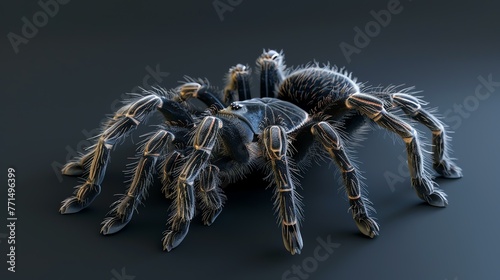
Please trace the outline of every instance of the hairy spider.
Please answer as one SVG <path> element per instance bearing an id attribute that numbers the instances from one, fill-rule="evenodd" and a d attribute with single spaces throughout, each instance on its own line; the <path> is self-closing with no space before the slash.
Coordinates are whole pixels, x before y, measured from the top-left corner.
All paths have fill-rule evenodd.
<path id="1" fill-rule="evenodd" d="M 102 223 L 101 233 L 106 235 L 120 231 L 131 219 L 134 211 L 144 198 L 156 168 L 160 169 L 164 191 L 167 197 L 173 199 L 170 216 L 163 239 L 163 249 L 169 251 L 180 244 L 186 235 L 197 205 L 201 208 L 203 222 L 209 226 L 220 213 L 225 199 L 220 184 L 239 180 L 256 168 L 262 168 L 269 176 L 275 191 L 275 206 L 279 216 L 285 248 L 292 254 L 299 253 L 303 245 L 300 231 L 301 211 L 294 178 L 295 170 L 301 170 L 315 157 L 334 161 L 341 172 L 354 221 L 361 232 L 370 238 L 378 235 L 379 227 L 370 214 L 371 206 L 361 187 L 359 171 L 351 159 L 349 148 L 370 125 L 379 126 L 397 134 L 405 142 L 412 185 L 419 197 L 431 205 L 441 207 L 447 206 L 446 195 L 434 183 L 424 161 L 422 144 L 416 131 L 408 121 L 412 119 L 422 123 L 432 131 L 432 159 L 434 171 L 445 178 L 457 178 L 462 176 L 460 168 L 455 165 L 450 157 L 450 139 L 443 123 L 421 105 L 427 104 L 411 94 L 413 88 L 385 87 L 370 87 L 357 82 L 348 72 L 334 67 L 312 64 L 292 70 L 285 69 L 283 54 L 269 49 L 256 60 L 260 76 L 261 97 L 251 99 L 249 88 L 250 68 L 240 64 L 230 69 L 223 95 L 203 80 L 187 79 L 186 83 L 173 90 L 155 89 L 129 100 L 104 124 L 95 144 L 83 155 L 67 163 L 61 172 L 67 175 L 83 175 L 85 182 L 76 188 L 74 195 L 63 201 L 59 212 L 65 214 L 77 212 L 90 205 L 99 193 L 112 148 L 155 111 L 161 111 L 166 121 L 146 138 L 139 151 L 137 164 L 131 171 L 131 181 L 125 194 L 112 205 L 112 209 Z M 196 110 L 185 101 L 195 98 L 207 104 L 208 110 Z M 406 115 L 400 118 L 394 112 L 400 108 Z"/>

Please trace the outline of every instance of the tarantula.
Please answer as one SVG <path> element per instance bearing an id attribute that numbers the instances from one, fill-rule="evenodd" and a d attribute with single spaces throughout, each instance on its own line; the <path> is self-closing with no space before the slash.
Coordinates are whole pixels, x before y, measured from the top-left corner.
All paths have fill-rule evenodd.
<path id="1" fill-rule="evenodd" d="M 240 64 L 230 69 L 223 94 L 209 86 L 207 81 L 188 79 L 186 83 L 173 90 L 145 90 L 143 94 L 128 101 L 104 124 L 95 144 L 83 155 L 67 163 L 61 172 L 66 175 L 83 175 L 84 183 L 76 187 L 74 194 L 62 202 L 60 212 L 65 214 L 78 212 L 91 204 L 99 193 L 112 148 L 155 111 L 161 111 L 166 121 L 148 136 L 139 150 L 138 161 L 132 173 L 126 193 L 112 205 L 112 209 L 102 223 L 101 233 L 107 235 L 121 230 L 131 219 L 134 211 L 144 198 L 156 168 L 160 170 L 164 193 L 173 200 L 162 246 L 167 252 L 179 245 L 186 235 L 197 205 L 201 209 L 203 222 L 207 225 L 212 224 L 221 211 L 225 198 L 221 185 L 241 179 L 259 166 L 267 173 L 275 192 L 275 203 L 282 229 L 282 236 L 285 247 L 291 254 L 300 253 L 303 244 L 300 232 L 301 211 L 294 176 L 297 171 L 308 165 L 313 157 L 326 158 L 336 163 L 341 172 L 353 218 L 360 231 L 369 238 L 378 235 L 379 227 L 371 215 L 372 206 L 361 188 L 359 171 L 351 159 L 349 148 L 370 124 L 382 127 L 398 135 L 405 142 L 412 185 L 419 197 L 432 206 L 443 207 L 447 205 L 446 195 L 433 181 L 424 161 L 422 144 L 416 131 L 406 119 L 414 119 L 432 130 L 432 159 L 434 171 L 446 178 L 462 177 L 461 170 L 450 157 L 450 140 L 443 122 L 421 106 L 427 104 L 411 94 L 412 88 L 386 87 L 369 87 L 357 82 L 350 73 L 334 67 L 311 64 L 291 70 L 285 68 L 283 54 L 269 49 L 256 60 L 260 76 L 261 97 L 251 99 L 248 66 Z M 203 101 L 209 109 L 204 110 L 194 109 L 187 101 L 194 98 Z M 400 108 L 407 117 L 398 117 L 394 112 Z"/>

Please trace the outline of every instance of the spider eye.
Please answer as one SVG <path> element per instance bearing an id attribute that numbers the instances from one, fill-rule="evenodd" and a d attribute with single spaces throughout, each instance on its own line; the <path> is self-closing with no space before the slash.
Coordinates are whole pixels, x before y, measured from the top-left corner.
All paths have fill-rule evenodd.
<path id="1" fill-rule="evenodd" d="M 271 59 L 274 60 L 278 59 L 279 55 L 280 54 L 276 53 L 272 55 Z"/>
<path id="2" fill-rule="evenodd" d="M 230 104 L 232 110 L 238 110 L 242 108 L 242 105 L 239 104 L 235 102 L 234 102 Z"/>

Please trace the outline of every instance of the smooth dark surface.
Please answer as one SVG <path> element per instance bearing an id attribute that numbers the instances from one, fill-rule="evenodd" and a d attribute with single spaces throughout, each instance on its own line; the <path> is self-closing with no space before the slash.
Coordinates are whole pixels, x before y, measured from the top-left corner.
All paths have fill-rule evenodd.
<path id="1" fill-rule="evenodd" d="M 36 1 L 9 1 L 0 3 L 0 23 L 2 38 L 0 59 L 2 155 L 0 205 L 0 279 L 261 279 L 279 279 L 296 264 L 311 279 L 495 279 L 499 277 L 500 226 L 498 222 L 500 189 L 498 184 L 499 158 L 498 110 L 500 86 L 490 86 L 491 94 L 480 101 L 474 94 L 482 76 L 500 82 L 500 34 L 499 5 L 492 1 L 457 2 L 453 1 L 401 1 L 401 9 L 348 63 L 338 45 L 342 42 L 354 45 L 355 27 L 361 28 L 374 19 L 370 12 L 385 9 L 390 1 L 230 1 L 238 4 L 220 18 L 211 1 L 100 1 L 71 1 L 60 8 L 27 44 L 21 44 L 16 55 L 6 35 L 11 31 L 21 36 L 24 16 L 32 22 L 33 15 L 42 9 Z M 176 86 L 183 76 L 206 77 L 214 84 L 223 86 L 221 79 L 231 65 L 247 63 L 252 67 L 263 48 L 284 49 L 288 66 L 297 65 L 314 60 L 347 66 L 360 80 L 376 85 L 402 84 L 415 85 L 432 107 L 437 107 L 455 131 L 453 145 L 458 162 L 464 171 L 464 178 L 457 180 L 436 180 L 449 196 L 449 207 L 440 209 L 424 205 L 412 189 L 399 158 L 405 155 L 403 144 L 380 131 L 373 132 L 357 154 L 381 227 L 380 235 L 371 241 L 359 233 L 347 210 L 348 204 L 335 176 L 335 165 L 314 166 L 301 180 L 305 217 L 302 227 L 304 246 L 301 255 L 291 256 L 284 248 L 272 208 L 272 193 L 259 178 L 259 173 L 227 190 L 228 200 L 224 210 L 212 226 L 206 227 L 196 218 L 185 241 L 170 253 L 161 251 L 161 238 L 167 218 L 168 201 L 162 197 L 158 181 L 150 190 L 146 204 L 122 232 L 111 236 L 100 236 L 99 225 L 111 204 L 125 188 L 123 172 L 142 133 L 154 129 L 146 126 L 112 153 L 101 194 L 89 209 L 74 215 L 60 215 L 57 211 L 61 200 L 70 195 L 79 180 L 72 178 L 59 178 L 52 167 L 64 163 L 71 150 L 81 150 L 87 136 L 116 105 L 122 94 L 139 86 L 158 85 L 169 88 Z M 16 169 L 17 181 L 16 273 L 6 272 L 7 243 L 2 234 L 6 232 L 6 179 L 8 166 Z M 329 237 L 332 242 L 340 244 L 325 261 L 313 262 L 315 249 Z M 404 180 L 390 187 L 385 177 L 388 173 L 403 174 Z M 465 106 L 462 113 L 452 111 L 457 105 Z M 258 90 L 258 77 L 254 76 L 253 88 Z M 155 69 L 165 73 L 155 75 L 148 74 Z M 120 277 L 123 267 L 126 274 L 135 278 Z M 291 273 L 287 279 L 302 279 Z M 482 86 L 483 97 L 489 92 Z"/>

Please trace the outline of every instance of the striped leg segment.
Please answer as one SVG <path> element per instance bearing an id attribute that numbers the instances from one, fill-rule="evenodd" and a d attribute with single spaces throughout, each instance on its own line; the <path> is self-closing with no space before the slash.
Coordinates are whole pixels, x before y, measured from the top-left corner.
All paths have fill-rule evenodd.
<path id="1" fill-rule="evenodd" d="M 209 165 L 204 169 L 200 172 L 199 179 L 199 188 L 197 194 L 201 208 L 202 212 L 202 220 L 205 225 L 211 225 L 215 220 L 222 210 L 223 205 L 226 197 L 220 187 L 219 172 L 219 168 L 213 165 Z"/>
<path id="2" fill-rule="evenodd" d="M 223 109 L 225 106 L 209 88 L 208 86 L 204 85 L 195 82 L 191 82 L 180 86 L 179 91 L 179 101 L 185 101 L 192 98 L 196 98 L 204 103 L 208 106 L 213 106 L 216 111 Z"/>
<path id="3" fill-rule="evenodd" d="M 90 164 L 91 163 L 94 150 L 90 150 L 90 151 L 83 155 L 79 158 L 72 160 L 65 164 L 61 171 L 62 175 L 73 176 L 79 176 L 83 175 Z"/>
<path id="4" fill-rule="evenodd" d="M 378 224 L 370 217 L 366 205 L 370 203 L 367 198 L 363 197 L 360 188 L 359 176 L 355 167 L 351 162 L 346 152 L 340 137 L 333 127 L 328 122 L 320 122 L 311 128 L 311 132 L 335 161 L 341 172 L 346 189 L 353 217 L 359 230 L 365 235 L 372 238 L 378 234 L 379 230 Z"/>
<path id="5" fill-rule="evenodd" d="M 417 131 L 407 123 L 400 118 L 386 111 L 383 106 L 383 102 L 379 99 L 371 95 L 360 93 L 356 93 L 347 98 L 346 102 L 346 106 L 351 109 L 356 109 L 369 117 L 379 125 L 397 134 L 402 138 L 406 145 L 408 159 L 408 163 L 412 185 L 415 189 L 419 197 L 427 202 L 431 205 L 444 208 L 447 204 L 446 194 L 435 186 L 424 166 L 423 157 Z"/>
<path id="6" fill-rule="evenodd" d="M 173 134 L 164 130 L 160 130 L 149 138 L 141 152 L 141 157 L 138 162 L 128 190 L 119 200 L 112 204 L 113 209 L 108 214 L 102 223 L 101 233 L 105 235 L 116 233 L 129 223 L 132 217 L 134 211 L 144 198 L 147 192 L 147 189 L 152 182 L 158 157 L 165 151 L 165 147 L 170 146 L 174 138 Z"/>
<path id="7" fill-rule="evenodd" d="M 260 69 L 260 93 L 262 98 L 266 97 L 270 97 L 274 98 L 277 97 L 276 89 L 281 83 L 284 79 L 284 74 L 283 72 L 285 67 L 283 54 L 277 52 L 273 50 L 267 50 L 269 51 L 264 51 L 262 55 L 258 58 L 257 63 Z"/>
<path id="8" fill-rule="evenodd" d="M 437 173 L 446 178 L 458 178 L 462 177 L 462 172 L 460 168 L 454 164 L 452 159 L 449 154 L 450 150 L 449 146 L 450 138 L 447 134 L 444 124 L 440 120 L 424 109 L 422 107 L 419 101 L 416 97 L 402 93 L 392 94 L 394 104 L 400 107 L 411 118 L 423 124 L 432 131 L 433 155 L 433 167 Z"/>
<path id="9" fill-rule="evenodd" d="M 149 95 L 139 99 L 132 103 L 125 106 L 117 112 L 114 118 L 108 121 L 95 146 L 92 150 L 92 155 L 87 156 L 89 163 L 88 175 L 84 184 L 77 186 L 74 195 L 64 200 L 60 208 L 61 214 L 66 214 L 78 212 L 90 205 L 100 192 L 101 188 L 100 184 L 102 183 L 112 147 L 125 137 L 153 112 L 163 104 L 161 98 L 155 95 Z"/>
<path id="10" fill-rule="evenodd" d="M 300 214 L 299 203 L 294 185 L 292 180 L 287 156 L 288 146 L 288 140 L 284 128 L 277 126 L 270 126 L 265 128 L 262 135 L 265 157 L 271 165 L 272 171 L 274 178 L 276 198 L 275 206 L 279 212 L 279 218 L 282 228 L 282 236 L 285 248 L 292 254 L 300 254 L 303 244 L 299 226 Z"/>
<path id="11" fill-rule="evenodd" d="M 229 71 L 226 86 L 224 90 L 224 102 L 228 105 L 235 101 L 241 101 L 251 99 L 250 84 L 249 80 L 250 76 L 250 68 L 247 66 L 241 64 L 237 64 L 236 66 L 230 68 Z"/>
<path id="12" fill-rule="evenodd" d="M 194 215 L 195 207 L 194 184 L 200 173 L 206 165 L 210 157 L 218 137 L 219 131 L 222 127 L 222 121 L 217 118 L 209 116 L 204 118 L 198 127 L 195 133 L 193 143 L 194 151 L 188 157 L 181 170 L 177 180 L 176 187 L 175 199 L 172 205 L 171 216 L 167 225 L 168 227 L 163 238 L 163 249 L 169 251 L 178 246 L 185 237 L 188 231 L 190 222 Z"/>
<path id="13" fill-rule="evenodd" d="M 166 198 L 172 198 L 175 194 L 175 180 L 177 177 L 176 171 L 182 162 L 184 157 L 182 153 L 178 151 L 173 151 L 166 156 L 163 163 L 162 168 L 162 185 L 163 183 L 162 191 L 165 195 Z"/>

